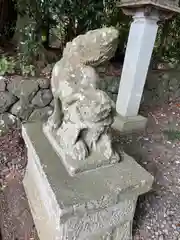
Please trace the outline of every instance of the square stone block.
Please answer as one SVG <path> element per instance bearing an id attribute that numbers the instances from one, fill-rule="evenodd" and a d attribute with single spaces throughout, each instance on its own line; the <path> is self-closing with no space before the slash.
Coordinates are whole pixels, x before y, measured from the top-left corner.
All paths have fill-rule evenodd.
<path id="1" fill-rule="evenodd" d="M 115 161 L 112 160 L 114 159 L 106 159 L 103 154 L 97 151 L 92 152 L 92 154 L 86 158 L 86 161 L 81 161 L 78 159 L 74 159 L 68 156 L 62 147 L 59 141 L 58 140 L 58 136 L 56 135 L 56 131 L 54 131 L 54 132 L 50 130 L 47 124 L 43 124 L 43 131 L 45 135 L 51 144 L 57 154 L 63 163 L 66 169 L 71 176 L 75 176 L 77 174 L 81 173 L 85 171 L 92 170 L 100 167 L 105 166 L 112 164 L 116 163 L 115 162 L 119 162 L 119 160 L 115 159 Z M 118 148 L 117 151 L 118 153 Z"/>
<path id="2" fill-rule="evenodd" d="M 122 132 L 133 132 L 133 131 L 145 129 L 147 122 L 147 118 L 144 117 L 140 115 L 135 116 L 131 117 L 124 117 L 118 114 L 115 118 L 115 120 L 112 126 L 112 128 L 113 128 Z"/>
<path id="3" fill-rule="evenodd" d="M 69 175 L 59 157 L 53 149 L 50 143 L 43 133 L 41 123 L 26 123 L 22 129 L 23 137 L 28 150 L 28 162 L 25 176 L 23 182 L 40 240 L 103 240 L 128 240 L 132 239 L 132 223 L 137 200 L 138 196 L 150 190 L 153 182 L 153 177 L 145 170 L 132 158 L 125 154 L 123 160 L 119 163 L 112 165 L 81 173 L 73 177 Z"/>

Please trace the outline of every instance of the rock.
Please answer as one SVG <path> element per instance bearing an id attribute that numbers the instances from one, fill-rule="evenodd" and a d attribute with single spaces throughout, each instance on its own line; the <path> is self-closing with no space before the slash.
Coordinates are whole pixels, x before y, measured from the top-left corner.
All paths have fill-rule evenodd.
<path id="1" fill-rule="evenodd" d="M 51 74 L 51 72 L 53 68 L 54 64 L 48 64 L 42 71 L 42 73 L 47 75 Z"/>
<path id="2" fill-rule="evenodd" d="M 158 86 L 160 81 L 161 81 L 162 76 L 163 76 L 161 72 L 160 73 L 157 71 L 150 71 L 147 76 L 147 79 L 145 85 L 145 89 L 152 90 L 157 89 Z"/>
<path id="3" fill-rule="evenodd" d="M 100 73 L 101 73 L 105 74 L 107 69 L 107 67 L 105 66 L 98 66 L 96 69 L 97 72 Z"/>
<path id="4" fill-rule="evenodd" d="M 162 79 L 168 81 L 169 81 L 171 77 L 170 77 L 169 73 L 171 72 L 164 72 L 162 75 Z"/>
<path id="5" fill-rule="evenodd" d="M 179 86 L 179 79 L 174 77 L 175 78 L 171 78 L 169 83 L 170 87 L 169 85 L 170 90 L 174 91 L 178 90 Z"/>
<path id="6" fill-rule="evenodd" d="M 37 82 L 40 88 L 45 89 L 49 88 L 50 84 L 50 79 L 46 78 L 39 78 L 38 77 Z"/>
<path id="7" fill-rule="evenodd" d="M 179 102 L 180 98 L 180 89 L 177 89 L 174 94 L 173 97 L 174 100 L 178 100 Z"/>
<path id="8" fill-rule="evenodd" d="M 106 79 L 107 78 L 101 77 L 99 82 L 98 83 L 98 88 L 99 88 L 104 91 L 108 90 L 107 89 L 108 82 L 107 84 Z"/>
<path id="9" fill-rule="evenodd" d="M 105 90 L 112 93 L 116 93 L 117 94 L 118 92 L 120 79 L 119 77 L 111 76 L 107 76 L 106 78 L 107 80 L 105 81 L 109 84 L 107 84 L 107 90 Z"/>
<path id="10" fill-rule="evenodd" d="M 158 85 L 156 89 L 156 93 L 159 97 L 161 99 L 168 99 L 169 91 L 169 79 L 166 77 L 169 76 L 164 74 L 159 85 Z"/>
<path id="11" fill-rule="evenodd" d="M 145 89 L 141 100 L 141 104 L 147 104 L 147 105 L 151 103 L 153 98 L 153 91 L 149 90 L 147 90 Z"/>
<path id="12" fill-rule="evenodd" d="M 23 101 L 30 102 L 38 90 L 39 89 L 37 81 L 32 79 L 23 79 L 20 76 L 15 78 L 8 84 L 7 89 L 10 91 L 8 92 L 12 92 L 12 93 Z"/>
<path id="13" fill-rule="evenodd" d="M 42 90 L 38 91 L 34 98 L 33 98 L 32 102 L 33 106 L 36 106 L 42 108 L 40 107 L 44 107 L 48 105 L 51 101 L 53 97 L 51 92 L 48 88 L 47 90 Z"/>
<path id="14" fill-rule="evenodd" d="M 32 113 L 29 118 L 30 121 L 34 121 L 39 120 L 46 121 L 51 114 L 52 114 L 53 110 L 53 108 L 49 106 L 39 109 L 35 109 Z"/>
<path id="15" fill-rule="evenodd" d="M 27 103 L 20 100 L 16 103 L 15 103 L 11 109 L 11 113 L 16 116 L 22 120 L 28 120 L 29 117 L 33 110 L 33 106 L 29 104 L 27 104 Z"/>
<path id="16" fill-rule="evenodd" d="M 9 109 L 12 105 L 12 104 L 16 102 L 16 97 L 12 95 L 12 94 L 7 91 L 3 92 L 0 92 L 0 113 L 3 113 Z"/>
<path id="17" fill-rule="evenodd" d="M 20 127 L 20 121 L 16 117 L 9 113 L 3 113 L 5 114 L 0 114 L 0 136 L 2 136 L 6 134 L 12 126 L 13 127 Z"/>
<path id="18" fill-rule="evenodd" d="M 98 87 L 102 90 L 106 92 L 109 92 L 117 94 L 118 92 L 119 85 L 120 79 L 119 77 L 111 76 L 105 76 L 101 78 L 100 79 L 98 86 L 99 85 Z"/>
<path id="19" fill-rule="evenodd" d="M 0 92 L 4 92 L 6 88 L 6 84 L 5 79 L 4 77 L 0 76 Z"/>

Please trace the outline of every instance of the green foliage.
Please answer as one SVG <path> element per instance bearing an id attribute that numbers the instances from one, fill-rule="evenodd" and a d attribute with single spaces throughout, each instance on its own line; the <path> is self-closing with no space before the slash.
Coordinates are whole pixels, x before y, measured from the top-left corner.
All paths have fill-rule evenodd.
<path id="1" fill-rule="evenodd" d="M 21 61 L 20 65 L 21 73 L 23 76 L 35 76 L 36 72 L 36 69 L 34 65 L 24 65 Z"/>
<path id="2" fill-rule="evenodd" d="M 15 72 L 23 75 L 24 76 L 29 76 L 27 75 L 34 76 L 35 76 L 36 70 L 34 65 L 27 64 L 24 62 L 20 60 L 22 60 L 21 58 L 17 58 L 11 57 L 2 56 L 0 59 L 0 75 L 2 76 L 6 74 L 10 75 L 15 73 Z"/>
<path id="3" fill-rule="evenodd" d="M 116 1 L 112 0 L 96 1 L 98 0 L 83 0 L 85 1 L 78 0 L 74 1 L 69 0 L 62 1 L 58 9 L 59 13 L 58 16 L 60 16 L 59 21 L 61 23 L 63 23 L 63 30 L 66 36 L 65 39 L 65 43 L 71 40 L 78 35 L 87 32 L 88 30 L 98 28 L 104 26 L 116 26 L 120 31 L 120 45 L 124 46 L 125 41 L 126 43 L 128 33 L 129 17 L 122 13 L 120 9 L 116 7 Z"/>
<path id="4" fill-rule="evenodd" d="M 168 140 L 172 141 L 176 141 L 176 140 L 180 141 L 180 131 L 171 129 L 172 130 L 166 130 L 164 131 L 164 135 L 166 135 L 168 139 Z"/>
<path id="5" fill-rule="evenodd" d="M 121 9 L 116 6 L 116 1 L 112 0 L 105 0 L 104 3 L 104 25 L 107 26 L 115 26 L 119 31 L 119 49 L 120 51 L 124 51 L 126 46 L 131 20 L 131 18 L 123 13 Z"/>
<path id="6" fill-rule="evenodd" d="M 0 75 L 11 74 L 13 74 L 15 71 L 16 62 L 15 61 L 12 57 L 1 56 L 0 61 Z"/>
<path id="7" fill-rule="evenodd" d="M 179 15 L 175 15 L 173 18 L 166 20 L 159 25 L 159 27 L 156 42 L 153 55 L 154 55 L 154 58 L 158 60 L 156 61 L 164 61 L 169 63 L 175 66 L 180 62 L 180 40 L 179 42 L 180 36 L 180 17 Z"/>
<path id="8" fill-rule="evenodd" d="M 19 64 L 23 73 L 27 71 L 20 65 L 23 63 L 23 66 L 28 66 L 27 70 L 31 66 L 37 65 L 36 62 L 44 62 L 45 66 L 49 61 L 46 50 L 49 44 L 49 36 L 52 28 L 56 27 L 60 39 L 62 43 L 61 46 L 63 48 L 67 42 L 71 40 L 78 35 L 86 32 L 86 31 L 104 26 L 116 26 L 120 31 L 120 50 L 124 49 L 128 33 L 129 18 L 126 16 L 117 8 L 114 0 L 105 0 L 101 1 L 93 0 L 60 0 L 62 1 L 54 0 L 16 0 L 18 13 L 23 18 L 25 18 L 26 23 L 19 27 L 18 31 L 20 34 L 20 39 L 18 49 L 18 58 L 21 64 Z M 32 68 L 34 72 L 34 68 Z"/>
<path id="9" fill-rule="evenodd" d="M 78 35 L 86 32 L 86 31 L 104 26 L 114 26 L 120 31 L 119 42 L 119 51 L 124 51 L 126 47 L 127 37 L 128 37 L 131 17 L 126 16 L 116 5 L 117 1 L 113 0 L 60 0 L 12 0 L 16 4 L 16 8 L 20 17 L 26 19 L 22 22 L 26 22 L 22 26 L 18 26 L 17 30 L 20 35 L 20 39 L 18 49 L 18 56 L 17 69 L 25 74 L 30 73 L 34 74 L 38 65 L 37 62 L 43 62 L 46 66 L 49 62 L 48 55 L 46 49 L 48 49 L 51 30 L 56 33 L 61 42 L 61 51 L 66 44 L 66 43 Z M 169 63 L 174 67 L 180 62 L 180 15 L 177 15 L 171 19 L 165 21 L 160 24 L 153 54 L 153 58 L 158 62 L 165 61 Z M 3 61 L 1 68 L 8 72 L 5 68 L 8 64 Z M 16 14 L 14 14 L 14 19 L 16 19 Z"/>

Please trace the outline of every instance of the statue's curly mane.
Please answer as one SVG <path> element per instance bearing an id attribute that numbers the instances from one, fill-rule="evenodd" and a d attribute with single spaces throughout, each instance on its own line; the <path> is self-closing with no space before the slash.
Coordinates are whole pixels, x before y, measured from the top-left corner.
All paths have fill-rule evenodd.
<path id="1" fill-rule="evenodd" d="M 81 102 L 80 104 L 79 111 L 80 114 L 83 119 L 94 123 L 99 122 L 110 115 L 113 109 L 112 102 L 112 101 L 104 91 L 98 90 L 91 91 L 87 90 L 87 95 L 85 90 L 84 94 L 84 98 Z"/>
<path id="2" fill-rule="evenodd" d="M 67 44 L 65 48 L 62 56 L 66 58 L 73 57 L 75 53 L 79 58 L 81 63 L 88 65 L 100 64 L 105 61 L 110 59 L 114 54 L 117 48 L 118 40 L 118 32 L 115 28 L 111 27 L 113 28 L 105 28 L 98 30 L 94 30 L 90 31 L 83 35 L 80 35 Z"/>

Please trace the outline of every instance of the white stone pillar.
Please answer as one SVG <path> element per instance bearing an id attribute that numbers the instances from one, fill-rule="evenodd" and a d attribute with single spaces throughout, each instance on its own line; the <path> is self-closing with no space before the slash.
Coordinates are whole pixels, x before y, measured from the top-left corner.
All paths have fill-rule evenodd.
<path id="1" fill-rule="evenodd" d="M 150 14 L 146 15 L 144 9 L 137 9 L 134 13 L 133 20 L 130 29 L 124 62 L 116 105 L 116 109 L 118 116 L 116 120 L 117 128 L 121 130 L 130 130 L 134 128 L 138 128 L 145 127 L 146 119 L 138 115 L 139 108 L 146 78 L 151 57 L 158 28 L 157 21 L 159 20 L 158 16 L 158 12 L 155 10 L 150 12 Z"/>

